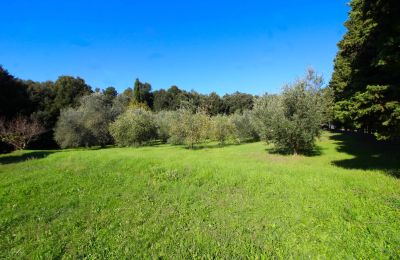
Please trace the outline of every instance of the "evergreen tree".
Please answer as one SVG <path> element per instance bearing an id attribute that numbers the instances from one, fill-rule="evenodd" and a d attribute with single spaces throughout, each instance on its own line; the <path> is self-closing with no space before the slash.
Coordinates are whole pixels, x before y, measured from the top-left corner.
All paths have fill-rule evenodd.
<path id="1" fill-rule="evenodd" d="M 153 95 L 151 91 L 151 85 L 148 83 L 143 83 L 138 79 L 137 78 L 134 84 L 133 95 L 134 100 L 138 103 L 143 103 L 147 104 L 148 107 L 152 108 L 153 106 Z"/>
<path id="2" fill-rule="evenodd" d="M 354 0 L 350 3 L 351 9 L 348 20 L 345 24 L 347 31 L 344 37 L 338 44 L 339 51 L 335 59 L 334 71 L 330 84 L 334 94 L 335 104 L 334 108 L 336 121 L 342 126 L 374 133 L 378 139 L 390 139 L 400 136 L 400 25 L 400 6 L 396 0 L 390 0 L 382 1 Z"/>

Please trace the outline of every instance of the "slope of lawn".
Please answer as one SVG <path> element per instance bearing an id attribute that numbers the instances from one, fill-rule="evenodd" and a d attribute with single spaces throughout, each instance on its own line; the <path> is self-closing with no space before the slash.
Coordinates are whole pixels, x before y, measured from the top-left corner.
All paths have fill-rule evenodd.
<path id="1" fill-rule="evenodd" d="M 134 258 L 163 257 L 168 258 L 262 256 L 269 258 L 400 258 L 400 156 L 397 147 L 384 147 L 364 138 L 335 133 L 325 133 L 318 143 L 318 148 L 313 156 L 286 156 L 272 153 L 262 142 L 221 147 L 208 146 L 195 150 L 188 150 L 183 147 L 166 145 L 136 148 L 83 149 L 52 151 L 24 151 L 0 156 L 0 258 L 72 257 L 105 258 Z"/>

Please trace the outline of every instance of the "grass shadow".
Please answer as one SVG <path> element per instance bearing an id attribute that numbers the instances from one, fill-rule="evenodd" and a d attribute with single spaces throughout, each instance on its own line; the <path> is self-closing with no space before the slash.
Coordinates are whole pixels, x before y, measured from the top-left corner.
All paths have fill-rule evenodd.
<path id="1" fill-rule="evenodd" d="M 278 149 L 274 147 L 269 147 L 265 149 L 269 154 L 275 154 L 277 155 L 290 156 L 294 154 L 290 151 L 286 149 Z M 323 151 L 323 148 L 319 146 L 315 146 L 313 150 L 309 151 L 303 151 L 298 154 L 300 155 L 310 157 L 319 156 L 323 154 L 322 149 Z"/>
<path id="2" fill-rule="evenodd" d="M 37 151 L 27 152 L 20 154 L 12 154 L 5 156 L 1 156 L 0 159 L 0 164 L 7 164 L 24 162 L 25 161 L 35 159 L 40 159 L 44 158 L 53 153 L 58 152 L 55 150 L 53 151 Z"/>
<path id="3" fill-rule="evenodd" d="M 216 144 L 205 144 L 195 145 L 194 147 L 184 146 L 183 147 L 184 149 L 189 150 L 196 150 L 211 149 L 215 149 L 227 147 L 234 146 L 238 146 L 245 143 L 230 143 L 220 144 L 214 143 Z"/>
<path id="4" fill-rule="evenodd" d="M 381 170 L 388 174 L 398 178 L 400 178 L 400 153 L 399 144 L 392 143 L 388 142 L 378 141 L 371 135 L 365 135 L 350 133 L 339 133 L 335 132 L 329 139 L 334 140 L 337 145 L 337 151 L 349 154 L 354 156 L 354 158 L 333 161 L 332 163 L 337 166 L 347 169 L 380 170 Z"/>

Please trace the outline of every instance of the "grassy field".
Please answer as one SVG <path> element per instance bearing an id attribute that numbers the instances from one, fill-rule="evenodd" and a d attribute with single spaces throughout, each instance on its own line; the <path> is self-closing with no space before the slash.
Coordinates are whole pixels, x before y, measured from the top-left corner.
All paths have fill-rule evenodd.
<path id="1" fill-rule="evenodd" d="M 271 153 L 263 142 L 221 147 L 210 146 L 195 150 L 166 145 L 138 148 L 83 149 L 55 151 L 26 151 L 0 156 L 0 258 L 61 258 L 134 258 L 162 257 L 166 258 L 263 256 L 269 258 L 392 258 L 400 258 L 400 152 L 394 147 L 387 147 L 359 137 L 340 134 L 325 133 L 319 142 L 317 151 L 311 156 L 287 156 Z"/>

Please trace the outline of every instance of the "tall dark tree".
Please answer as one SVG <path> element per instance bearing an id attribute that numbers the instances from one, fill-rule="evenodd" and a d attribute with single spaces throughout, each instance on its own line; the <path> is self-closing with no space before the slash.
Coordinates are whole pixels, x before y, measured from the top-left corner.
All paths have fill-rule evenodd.
<path id="1" fill-rule="evenodd" d="M 60 76 L 54 84 L 55 96 L 54 104 L 55 108 L 59 110 L 66 107 L 71 106 L 77 106 L 79 103 L 81 97 L 92 93 L 91 87 L 85 83 L 83 79 L 78 77 L 76 78 L 69 76 Z"/>
<path id="2" fill-rule="evenodd" d="M 151 85 L 148 83 L 143 83 L 138 79 L 137 78 L 134 84 L 133 95 L 135 101 L 139 103 L 143 103 L 147 104 L 148 107 L 152 108 L 153 104 L 153 96 L 151 90 Z"/>
<path id="3" fill-rule="evenodd" d="M 344 37 L 338 44 L 339 50 L 335 60 L 334 72 L 331 79 L 330 86 L 334 92 L 336 121 L 346 128 L 354 128 L 374 133 L 378 139 L 391 139 L 400 136 L 400 72 L 400 6 L 397 0 L 354 0 L 350 2 L 351 9 L 348 20 L 345 24 L 347 31 Z"/>
<path id="4" fill-rule="evenodd" d="M 30 80 L 24 82 L 27 87 L 29 98 L 32 104 L 32 111 L 31 118 L 37 120 L 46 128 L 51 129 L 54 125 L 57 119 L 59 112 L 58 110 L 54 108 L 55 91 L 54 90 L 54 83 L 50 81 L 42 82 L 37 82 Z"/>
<path id="5" fill-rule="evenodd" d="M 118 94 L 117 90 L 112 86 L 107 87 L 104 91 L 103 89 L 103 94 L 108 98 L 112 99 L 116 97 Z"/>

